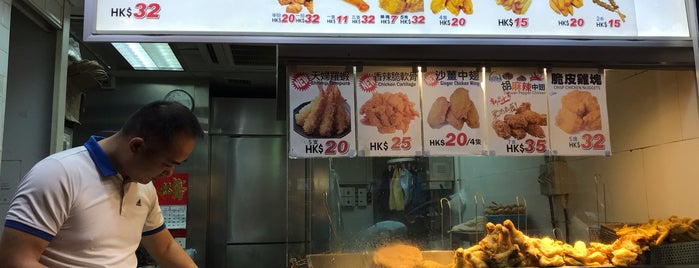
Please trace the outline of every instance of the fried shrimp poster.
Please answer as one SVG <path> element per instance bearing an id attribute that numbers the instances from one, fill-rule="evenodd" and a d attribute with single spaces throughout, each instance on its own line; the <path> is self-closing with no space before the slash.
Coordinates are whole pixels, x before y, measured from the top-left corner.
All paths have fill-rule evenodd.
<path id="1" fill-rule="evenodd" d="M 485 124 L 488 128 L 488 145 L 489 155 L 503 155 L 524 156 L 543 155 L 548 153 L 548 115 L 546 89 L 546 84 L 542 70 L 534 68 L 493 68 L 486 76 L 486 111 L 488 120 Z"/>
<path id="2" fill-rule="evenodd" d="M 354 78 L 353 73 L 348 71 L 343 67 L 296 67 L 288 73 L 289 84 L 290 130 L 290 158 L 331 157 L 351 157 L 356 156 L 356 148 L 354 110 Z"/>
<path id="3" fill-rule="evenodd" d="M 356 94 L 358 108 L 356 113 L 357 123 L 358 148 L 360 156 L 414 156 L 422 154 L 422 142 L 420 112 L 419 75 L 409 67 L 364 67 L 363 72 L 358 72 Z"/>
<path id="4" fill-rule="evenodd" d="M 422 88 L 422 113 L 422 118 L 424 155 L 479 155 L 484 153 L 485 134 L 484 113 L 484 94 L 481 86 L 482 78 L 482 73 L 479 68 L 441 67 L 430 67 L 428 71 L 423 73 Z"/>
<path id="5" fill-rule="evenodd" d="M 548 73 L 549 103 L 551 119 L 551 146 L 553 155 L 611 155 L 611 148 L 609 138 L 609 128 L 606 98 L 606 90 L 603 71 L 596 69 L 565 69 L 555 68 Z"/>

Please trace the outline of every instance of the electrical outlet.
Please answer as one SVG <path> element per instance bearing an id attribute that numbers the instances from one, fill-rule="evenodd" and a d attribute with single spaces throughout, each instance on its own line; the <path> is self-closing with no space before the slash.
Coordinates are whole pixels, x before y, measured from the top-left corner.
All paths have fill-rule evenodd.
<path id="1" fill-rule="evenodd" d="M 182 237 L 176 237 L 175 240 L 183 249 L 186 248 L 186 238 Z"/>

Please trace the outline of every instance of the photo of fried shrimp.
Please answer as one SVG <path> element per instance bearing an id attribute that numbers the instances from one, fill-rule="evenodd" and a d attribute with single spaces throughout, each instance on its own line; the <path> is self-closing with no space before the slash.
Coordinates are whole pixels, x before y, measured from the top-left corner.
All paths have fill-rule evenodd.
<path id="1" fill-rule="evenodd" d="M 370 6 L 363 0 L 343 0 L 357 7 L 360 12 L 366 12 L 369 10 Z"/>
<path id="2" fill-rule="evenodd" d="M 559 110 L 556 116 L 556 124 L 560 129 L 569 134 L 574 134 L 583 130 L 599 130 L 602 128 L 600 107 L 597 98 L 587 91 L 573 90 L 562 97 L 561 102 L 562 106 Z"/>
<path id="3" fill-rule="evenodd" d="M 303 103 L 297 108 L 298 112 L 294 115 L 295 127 L 296 132 L 306 137 L 313 138 L 318 138 L 322 137 L 327 138 L 334 137 L 338 137 L 349 132 L 350 124 L 350 118 L 348 109 L 345 100 L 337 86 L 331 81 L 325 90 L 321 84 L 318 83 L 319 95 L 309 102 Z"/>
<path id="4" fill-rule="evenodd" d="M 385 92 L 387 93 L 376 93 L 375 91 L 370 99 L 363 104 L 359 110 L 359 113 L 364 116 L 360 121 L 363 125 L 376 126 L 380 134 L 389 134 L 401 130 L 405 133 L 408 131 L 410 123 L 413 119 L 419 117 L 419 113 L 414 109 L 415 103 L 409 100 L 407 95 L 401 92 L 395 93 Z"/>
<path id="5" fill-rule="evenodd" d="M 496 134 L 498 136 L 504 139 L 514 138 L 519 140 L 525 138 L 527 134 L 537 138 L 546 138 L 546 130 L 541 126 L 547 126 L 547 115 L 538 113 L 531 110 L 531 103 L 527 102 L 523 102 L 516 110 L 514 114 L 508 114 L 504 115 L 503 119 L 497 119 L 492 122 L 492 127 Z"/>

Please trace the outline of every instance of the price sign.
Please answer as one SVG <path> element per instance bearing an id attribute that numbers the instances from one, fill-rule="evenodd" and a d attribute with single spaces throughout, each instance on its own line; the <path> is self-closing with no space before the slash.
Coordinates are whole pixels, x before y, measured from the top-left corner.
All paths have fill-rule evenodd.
<path id="1" fill-rule="evenodd" d="M 552 154 L 557 155 L 611 155 L 609 136 L 609 127 L 607 115 L 606 90 L 603 72 L 596 69 L 578 69 L 554 68 L 548 75 L 548 87 L 550 91 L 548 95 L 552 126 L 550 126 Z"/>
<path id="2" fill-rule="evenodd" d="M 547 107 L 546 84 L 543 71 L 533 68 L 494 68 L 486 75 L 486 108 L 488 120 L 488 149 L 490 155 L 543 155 L 548 153 L 549 124 Z"/>
<path id="3" fill-rule="evenodd" d="M 357 123 L 358 148 L 360 156 L 414 156 L 422 154 L 422 140 L 420 120 L 420 113 L 419 74 L 414 72 L 408 67 L 364 67 L 363 72 L 357 73 L 357 84 L 356 95 L 358 108 L 356 113 Z"/>
<path id="4" fill-rule="evenodd" d="M 352 157 L 357 155 L 356 149 L 354 110 L 354 77 L 352 72 L 347 72 L 344 67 L 335 67 L 291 66 L 288 75 L 289 81 L 290 125 L 290 149 L 289 158 L 329 157 Z"/>
<path id="5" fill-rule="evenodd" d="M 109 16 L 115 18 L 121 18 L 148 19 L 160 19 L 161 5 L 156 2 L 139 2 L 131 6 L 113 7 L 109 9 Z"/>
<path id="6" fill-rule="evenodd" d="M 484 118 L 484 95 L 482 85 L 482 72 L 480 68 L 470 67 L 430 67 L 430 69 L 422 74 L 422 80 L 423 102 L 422 109 L 423 118 L 422 122 L 424 135 L 423 140 L 426 155 L 479 155 L 484 153 L 485 129 L 487 125 Z"/>

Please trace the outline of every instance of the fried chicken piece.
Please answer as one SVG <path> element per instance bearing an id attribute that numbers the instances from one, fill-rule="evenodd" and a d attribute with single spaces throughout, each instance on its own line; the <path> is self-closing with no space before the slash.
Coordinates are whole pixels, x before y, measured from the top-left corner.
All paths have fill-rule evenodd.
<path id="1" fill-rule="evenodd" d="M 539 125 L 535 124 L 528 124 L 526 128 L 525 129 L 526 133 L 538 138 L 544 138 L 546 137 L 544 129 Z"/>
<path id="2" fill-rule="evenodd" d="M 405 11 L 410 12 L 423 12 L 424 10 L 424 0 L 406 0 L 406 7 Z"/>
<path id="3" fill-rule="evenodd" d="M 610 263 L 607 257 L 607 255 L 599 251 L 595 251 L 590 253 L 585 257 L 584 264 L 586 266 L 596 266 L 609 265 Z"/>
<path id="4" fill-rule="evenodd" d="M 343 0 L 355 6 L 359 9 L 360 12 L 366 12 L 369 10 L 370 6 L 363 0 Z"/>
<path id="5" fill-rule="evenodd" d="M 451 109 L 454 114 L 456 118 L 460 118 L 464 120 L 467 118 L 469 110 L 473 107 L 473 101 L 470 99 L 468 90 L 462 87 L 459 88 L 455 89 L 455 91 L 451 94 L 449 99 L 451 104 Z"/>
<path id="6" fill-rule="evenodd" d="M 478 112 L 478 111 L 472 100 L 470 100 L 470 105 L 469 103 L 470 108 L 467 113 L 466 116 L 465 121 L 467 125 L 471 128 L 479 128 L 480 126 L 480 118 Z"/>
<path id="7" fill-rule="evenodd" d="M 393 15 L 397 15 L 404 12 L 405 9 L 406 11 L 407 4 L 408 3 L 403 0 L 379 0 L 379 7 L 383 9 L 387 12 Z"/>
<path id="8" fill-rule="evenodd" d="M 516 113 L 516 114 L 520 114 L 525 112 L 527 111 L 531 111 L 531 103 L 529 102 L 522 102 L 518 108 L 517 106 Z"/>
<path id="9" fill-rule="evenodd" d="M 620 249 L 615 250 L 611 253 L 615 256 L 612 259 L 612 264 L 616 266 L 626 266 L 634 264 L 638 263 L 637 262 L 636 258 L 638 257 L 638 254 L 633 252 L 628 249 L 624 248 L 620 248 Z"/>
<path id="10" fill-rule="evenodd" d="M 527 133 L 525 129 L 521 128 L 511 128 L 511 134 L 515 139 L 520 140 L 525 138 Z"/>
<path id="11" fill-rule="evenodd" d="M 288 13 L 292 13 L 296 14 L 301 12 L 303 8 L 303 4 L 293 3 L 288 5 L 287 4 L 286 11 Z"/>
<path id="12" fill-rule="evenodd" d="M 431 11 L 435 14 L 439 13 L 439 12 L 445 8 L 447 0 L 432 0 L 430 6 Z"/>
<path id="13" fill-rule="evenodd" d="M 504 121 L 512 128 L 524 128 L 529 124 L 525 117 L 520 114 L 506 114 L 504 117 Z"/>
<path id="14" fill-rule="evenodd" d="M 487 258 L 487 254 L 484 251 L 480 250 L 476 250 L 478 251 L 467 252 L 465 256 L 466 258 L 472 266 L 474 268 L 489 268 L 489 266 L 487 262 L 486 263 Z"/>
<path id="15" fill-rule="evenodd" d="M 576 114 L 581 117 L 588 113 L 587 106 L 587 98 L 592 95 L 586 91 L 574 90 L 564 95 L 561 99 L 561 103 L 564 108 Z"/>
<path id="16" fill-rule="evenodd" d="M 565 261 L 562 255 L 555 255 L 551 257 L 543 256 L 539 259 L 540 266 L 545 267 L 554 267 L 563 266 L 565 265 Z"/>
<path id="17" fill-rule="evenodd" d="M 364 117 L 359 121 L 364 124 L 377 127 L 379 133 L 386 134 L 393 133 L 397 130 L 402 130 L 405 134 L 409 127 L 410 122 L 415 118 L 419 116 L 418 112 L 414 110 L 414 103 L 409 100 L 406 94 L 401 92 L 395 93 L 377 93 L 375 92 L 369 100 L 363 104 L 359 111 Z"/>
<path id="18" fill-rule="evenodd" d="M 430 127 L 434 129 L 439 128 L 447 120 L 446 116 L 450 106 L 449 102 L 446 98 L 442 96 L 437 98 L 433 103 L 428 114 L 427 121 Z"/>
<path id="19" fill-rule="evenodd" d="M 529 110 L 527 110 L 520 113 L 518 111 L 518 114 L 524 117 L 528 123 L 529 124 L 534 124 L 542 126 L 546 126 L 547 124 L 547 115 L 545 114 L 540 114 L 536 112 Z"/>
<path id="20" fill-rule="evenodd" d="M 304 6 L 308 9 L 309 13 L 313 14 L 314 12 L 314 10 L 313 1 L 311 0 L 310 1 L 306 1 L 304 4 Z"/>
<path id="21" fill-rule="evenodd" d="M 576 266 L 580 266 L 584 265 L 587 255 L 588 251 L 586 246 L 584 242 L 580 241 L 576 241 L 574 245 L 566 244 L 563 245 L 564 251 L 564 260 L 567 265 Z"/>
<path id="22" fill-rule="evenodd" d="M 459 130 L 460 130 L 463 128 L 464 122 L 465 121 L 460 118 L 458 118 L 451 108 L 452 107 L 450 107 L 447 112 L 446 117 L 447 122 L 456 129 Z"/>
<path id="23" fill-rule="evenodd" d="M 463 2 L 462 9 L 465 14 L 469 15 L 473 14 L 473 5 L 471 0 L 463 0 Z"/>
<path id="24" fill-rule="evenodd" d="M 598 130 L 602 129 L 601 116 L 600 110 L 598 109 L 590 112 L 582 118 L 585 131 L 586 130 Z"/>
<path id="25" fill-rule="evenodd" d="M 509 139 L 511 136 L 511 130 L 509 126 L 505 121 L 501 120 L 496 120 L 492 123 L 492 127 L 495 131 L 496 135 L 504 139 Z"/>
<path id="26" fill-rule="evenodd" d="M 574 134 L 582 128 L 584 124 L 583 120 L 576 113 L 564 108 L 560 108 L 556 117 L 556 124 L 560 129 L 569 134 Z"/>
<path id="27" fill-rule="evenodd" d="M 461 9 L 462 2 L 459 0 L 447 0 L 445 8 L 451 13 L 455 16 L 458 16 Z"/>
<path id="28" fill-rule="evenodd" d="M 282 5 L 287 5 L 292 3 L 292 0 L 278 0 L 279 4 Z"/>

